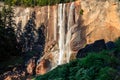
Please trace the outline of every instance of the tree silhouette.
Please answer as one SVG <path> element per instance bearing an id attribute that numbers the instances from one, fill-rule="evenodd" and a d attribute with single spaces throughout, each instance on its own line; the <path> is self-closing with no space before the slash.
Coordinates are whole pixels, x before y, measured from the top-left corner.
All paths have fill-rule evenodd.
<path id="1" fill-rule="evenodd" d="M 22 21 L 19 21 L 18 25 L 17 23 L 16 33 L 17 45 L 18 46 L 16 46 L 20 53 L 21 51 L 22 53 L 22 43 L 23 45 L 22 41 L 22 37 L 21 39 L 22 35 Z"/>
<path id="2" fill-rule="evenodd" d="M 12 7 L 10 5 L 7 10 L 6 16 L 7 14 L 7 20 L 6 25 L 7 23 L 7 28 L 15 28 L 16 26 L 15 19 L 14 21 L 15 16 L 14 15 L 14 11 Z"/>
<path id="3" fill-rule="evenodd" d="M 38 39 L 37 44 L 38 44 L 44 47 L 45 43 L 45 36 L 44 32 L 45 28 L 44 24 L 40 24 L 42 25 L 38 28 Z"/>
<path id="4" fill-rule="evenodd" d="M 3 7 L 3 9 L 1 13 L 0 12 L 1 16 L 0 19 L 1 23 L 0 21 L 1 26 L 0 24 L 1 28 L 0 26 L 0 60 L 4 60 L 7 59 L 5 60 L 10 59 L 7 57 L 18 55 L 18 52 L 16 48 L 17 41 L 16 40 L 15 31 L 14 30 L 15 26 L 14 15 L 13 10 L 10 6 L 9 8 Z"/>
<path id="5" fill-rule="evenodd" d="M 4 6 L 1 12 L 1 17 L 2 15 L 1 19 L 3 20 L 3 27 L 6 27 L 7 15 L 7 10 L 5 6 Z"/>
<path id="6" fill-rule="evenodd" d="M 30 19 L 28 21 L 24 29 L 24 33 L 22 35 L 23 40 L 22 38 L 24 45 L 23 46 L 24 52 L 31 51 L 32 51 L 32 47 L 34 46 L 35 40 L 35 31 L 36 33 L 35 25 L 36 27 L 35 20 L 35 12 L 33 12 Z"/>
<path id="7" fill-rule="evenodd" d="M 22 34 L 22 21 L 19 21 L 18 25 L 17 23 L 16 35 L 17 41 L 18 43 Z"/>
<path id="8" fill-rule="evenodd" d="M 0 12 L 0 27 L 3 27 L 4 26 L 2 18 L 2 12 Z"/>

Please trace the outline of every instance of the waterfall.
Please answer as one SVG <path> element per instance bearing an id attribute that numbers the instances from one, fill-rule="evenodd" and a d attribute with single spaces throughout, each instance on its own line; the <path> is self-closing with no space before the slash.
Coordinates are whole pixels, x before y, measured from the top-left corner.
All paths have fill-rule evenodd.
<path id="1" fill-rule="evenodd" d="M 58 19 L 59 33 L 59 56 L 58 65 L 62 64 L 63 57 L 64 51 L 64 39 L 65 33 L 64 35 L 65 30 L 64 32 L 64 26 L 62 25 L 63 23 L 63 9 L 62 4 L 59 4 L 58 11 L 59 11 L 58 14 Z"/>
<path id="2" fill-rule="evenodd" d="M 67 25 L 68 23 L 67 28 L 67 34 L 65 34 L 65 30 L 66 32 L 65 28 L 66 30 L 65 26 L 66 28 L 65 23 L 66 23 L 65 20 L 66 22 L 65 18 L 66 14 L 65 13 L 66 5 L 64 4 L 59 4 L 58 9 L 59 13 L 58 11 L 58 19 L 59 33 L 59 43 L 58 41 L 59 47 L 59 54 L 58 65 L 62 64 L 66 62 L 69 62 L 71 54 L 70 44 L 71 36 L 72 32 L 71 34 L 71 28 L 74 24 L 75 23 L 74 20 L 74 16 L 73 12 L 75 11 L 73 11 L 75 7 L 74 6 L 74 1 L 70 6 L 69 14 L 68 18 L 68 22 Z"/>
<path id="3" fill-rule="evenodd" d="M 69 62 L 70 58 L 72 52 L 71 51 L 70 43 L 72 35 L 71 30 L 72 32 L 71 28 L 75 23 L 75 18 L 74 20 L 75 13 L 74 15 L 75 11 L 74 10 L 75 6 L 73 1 L 72 3 L 68 4 L 64 3 L 58 4 L 55 6 L 48 6 L 42 7 L 37 9 L 36 7 L 35 11 L 37 12 L 36 19 L 36 23 L 39 24 L 44 23 L 46 26 L 46 42 L 50 42 L 50 39 L 53 39 L 53 41 L 58 42 L 58 46 L 56 43 L 55 48 L 56 52 L 55 52 L 57 55 L 56 63 L 58 63 L 55 65 L 59 65 L 64 63 Z M 21 12 L 19 12 L 19 15 L 17 11 L 17 14 L 18 18 L 16 18 L 17 22 L 17 24 L 20 19 L 22 22 L 22 29 L 24 29 L 24 27 L 29 19 L 30 17 L 30 13 L 31 15 L 32 11 L 34 11 L 32 8 L 26 8 L 25 10 L 21 10 Z M 50 31 L 54 31 L 55 32 L 50 32 Z M 53 19 L 53 21 L 49 21 L 51 20 Z M 57 51 L 58 53 L 58 54 L 56 53 Z M 41 15 L 40 17 L 38 16 Z M 27 50 L 27 45 L 26 48 Z M 49 45 L 48 48 L 49 50 Z M 20 9 L 18 10 L 20 11 Z M 52 44 L 51 46 L 53 46 Z M 44 18 L 46 19 L 43 19 Z M 37 21 L 38 20 L 40 21 Z M 51 37 L 52 36 L 54 37 Z"/>
<path id="4" fill-rule="evenodd" d="M 66 51 L 67 55 L 66 53 L 67 61 L 68 62 L 69 62 L 71 54 L 70 42 L 72 34 L 71 36 L 72 32 L 71 31 L 72 26 L 75 24 L 74 14 L 73 14 L 75 6 L 74 7 L 74 2 L 72 2 L 69 10 L 68 23 L 66 24 L 68 24 L 67 28 L 67 32 L 66 43 Z"/>

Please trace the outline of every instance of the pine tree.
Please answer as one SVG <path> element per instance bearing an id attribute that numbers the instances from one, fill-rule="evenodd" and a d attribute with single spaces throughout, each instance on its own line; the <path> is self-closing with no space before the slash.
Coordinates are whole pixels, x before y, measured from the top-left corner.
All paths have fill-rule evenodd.
<path id="1" fill-rule="evenodd" d="M 44 32 L 45 28 L 44 24 L 41 24 L 41 25 L 38 30 L 38 39 L 37 44 L 38 44 L 44 47 L 45 43 L 45 37 Z"/>
<path id="2" fill-rule="evenodd" d="M 1 13 L 1 17 L 3 21 L 3 27 L 6 27 L 7 17 L 7 10 L 5 6 L 4 6 Z"/>
<path id="3" fill-rule="evenodd" d="M 23 47 L 25 52 L 30 51 L 31 51 L 34 45 L 35 41 L 35 31 L 36 33 L 35 26 L 36 26 L 35 23 L 35 13 L 34 11 L 30 19 L 26 25 L 24 29 L 24 33 L 22 35 L 22 39 Z"/>
<path id="4" fill-rule="evenodd" d="M 0 27 L 3 27 L 4 26 L 2 16 L 2 12 L 0 10 Z"/>
<path id="5" fill-rule="evenodd" d="M 12 7 L 10 5 L 7 10 L 7 18 L 8 16 L 7 27 L 10 28 L 15 28 L 16 26 L 15 19 L 14 21 L 15 16 L 14 15 L 14 11 Z"/>
<path id="6" fill-rule="evenodd" d="M 18 41 L 19 43 L 20 37 L 22 34 L 22 21 L 21 21 L 17 24 L 16 35 Z"/>
<path id="7" fill-rule="evenodd" d="M 5 23 L 6 21 L 5 31 L 6 29 L 5 34 L 8 38 L 8 42 L 9 46 L 8 50 L 10 50 L 10 53 L 14 55 L 17 55 L 16 50 L 17 50 L 16 47 L 17 42 L 16 39 L 15 30 L 16 26 L 14 18 L 14 12 L 11 6 L 9 6 L 6 10 L 6 19 Z"/>
<path id="8" fill-rule="evenodd" d="M 1 56 L 2 57 L 4 58 L 2 59 L 7 59 L 4 57 L 9 57 L 13 55 L 18 55 L 18 53 L 16 47 L 16 38 L 14 30 L 15 25 L 14 18 L 14 14 L 11 7 L 8 8 L 4 7 L 3 8 L 3 9 L 1 13 L 1 19 L 0 20 L 3 22 L 0 22 L 2 24 L 0 30 L 0 46 L 3 46 L 1 47 L 0 48 L 0 57 L 2 60 Z"/>

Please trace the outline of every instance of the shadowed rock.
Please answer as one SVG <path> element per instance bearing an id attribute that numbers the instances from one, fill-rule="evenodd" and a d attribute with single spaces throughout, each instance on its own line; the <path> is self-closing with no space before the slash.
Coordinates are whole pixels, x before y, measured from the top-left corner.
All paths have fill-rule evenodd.
<path id="1" fill-rule="evenodd" d="M 51 66 L 50 65 L 50 61 L 46 59 L 45 59 L 41 61 L 40 62 L 36 69 L 36 74 L 38 75 L 42 75 L 46 73 L 50 68 Z"/>
<path id="2" fill-rule="evenodd" d="M 106 43 L 107 50 L 111 50 L 115 48 L 117 46 L 113 43 L 115 42 L 110 41 Z"/>
<path id="3" fill-rule="evenodd" d="M 75 57 L 80 58 L 84 57 L 90 52 L 99 52 L 105 49 L 106 49 L 105 41 L 102 39 L 103 40 L 98 40 L 96 41 L 92 44 L 86 45 L 85 48 L 80 49 L 78 52 L 77 56 Z"/>

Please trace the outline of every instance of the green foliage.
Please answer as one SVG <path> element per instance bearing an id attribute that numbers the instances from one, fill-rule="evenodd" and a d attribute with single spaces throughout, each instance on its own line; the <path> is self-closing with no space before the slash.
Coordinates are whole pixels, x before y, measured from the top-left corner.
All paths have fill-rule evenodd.
<path id="1" fill-rule="evenodd" d="M 117 71 L 114 69 L 110 67 L 103 67 L 105 68 L 101 68 L 98 74 L 97 79 L 98 80 L 114 80 L 115 78 L 116 73 L 117 75 Z"/>
<path id="2" fill-rule="evenodd" d="M 19 57 L 20 53 L 20 52 L 17 47 L 17 42 L 15 32 L 16 25 L 14 19 L 14 12 L 11 6 L 7 7 L 3 7 L 2 11 L 0 13 L 0 47 L 1 45 L 0 50 L 0 68 L 3 69 L 3 73 L 10 65 L 12 66 L 17 65 L 23 63 L 23 59 L 20 55 Z"/>
<path id="3" fill-rule="evenodd" d="M 75 78 L 77 80 L 93 80 L 95 75 L 95 72 L 94 67 L 90 67 L 89 69 L 80 68 L 78 72 L 76 73 Z"/>
<path id="4" fill-rule="evenodd" d="M 37 80 L 111 80 L 115 79 L 116 76 L 118 76 L 117 73 L 117 71 L 115 67 L 120 65 L 119 62 L 118 58 L 117 60 L 116 57 L 111 55 L 109 52 L 110 51 L 103 51 L 99 53 L 91 53 L 84 58 L 80 59 L 77 59 L 70 62 L 70 63 L 59 66 L 51 71 L 44 75 L 39 76 L 34 79 Z"/>
<path id="5" fill-rule="evenodd" d="M 5 3 L 9 5 L 13 5 L 22 6 L 43 6 L 56 4 L 60 3 L 64 3 L 72 1 L 76 1 L 74 0 L 5 0 Z"/>
<path id="6" fill-rule="evenodd" d="M 92 53 L 87 56 L 85 57 L 87 58 L 80 59 L 83 61 L 78 65 L 83 66 L 87 68 L 94 66 L 99 66 L 97 68 L 106 66 L 107 65 L 108 66 L 113 65 L 111 66 L 118 64 L 118 60 L 113 56 L 110 57 L 110 55 L 104 51 L 101 51 L 103 52 L 98 54 Z"/>
<path id="7" fill-rule="evenodd" d="M 25 26 L 23 31 L 25 32 L 21 34 L 23 35 L 22 36 L 23 40 L 21 40 L 23 44 L 22 48 L 24 49 L 24 52 L 28 52 L 31 51 L 35 41 L 35 33 L 36 31 L 35 26 L 36 28 L 35 21 L 35 14 L 33 11 L 31 18 L 30 18 Z"/>
<path id="8" fill-rule="evenodd" d="M 9 58 L 7 59 L 7 58 L 5 58 L 6 59 L 0 62 L 1 65 L 0 66 L 1 69 L 3 69 L 3 70 L 1 70 L 0 74 L 3 73 L 10 68 L 9 67 L 14 67 L 15 65 L 17 66 L 17 65 L 23 64 L 24 63 L 23 58 L 21 56 L 12 56 L 12 55 L 9 56 Z M 10 59 L 8 60 L 8 59 Z M 6 61 L 7 60 L 7 61 Z"/>
<path id="9" fill-rule="evenodd" d="M 80 15 L 83 15 L 84 12 L 82 8 L 80 11 Z"/>
<path id="10" fill-rule="evenodd" d="M 3 7 L 3 9 L 0 13 L 1 14 L 0 21 L 1 19 L 0 25 L 1 23 L 0 28 L 0 46 L 3 46 L 1 47 L 0 48 L 0 60 L 4 60 L 12 55 L 18 55 L 18 53 L 16 47 L 16 43 L 17 43 L 14 29 L 15 28 L 15 24 L 14 17 L 13 9 L 9 6 L 9 8 Z"/>
<path id="11" fill-rule="evenodd" d="M 120 50 L 120 36 L 115 42 L 115 43 L 117 47 L 116 47 L 119 52 Z"/>
<path id="12" fill-rule="evenodd" d="M 114 56 L 119 59 L 120 59 L 120 36 L 115 42 L 116 47 L 114 51 L 113 49 Z"/>

